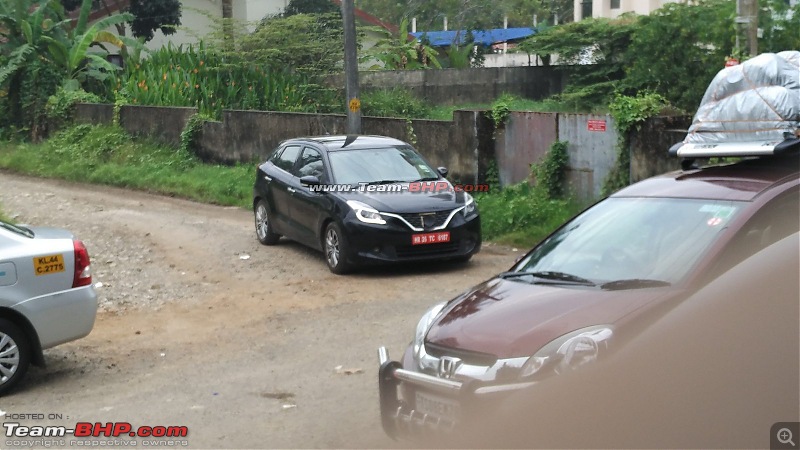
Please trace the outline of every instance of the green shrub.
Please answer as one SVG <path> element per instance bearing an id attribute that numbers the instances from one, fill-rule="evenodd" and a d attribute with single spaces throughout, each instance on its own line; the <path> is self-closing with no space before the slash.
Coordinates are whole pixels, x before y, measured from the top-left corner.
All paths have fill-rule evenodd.
<path id="1" fill-rule="evenodd" d="M 63 127 L 72 121 L 72 115 L 74 110 L 74 106 L 79 103 L 100 103 L 102 99 L 98 96 L 80 89 L 71 91 L 63 88 L 59 88 L 54 95 L 50 96 L 47 102 L 45 112 L 50 126 L 56 129 Z"/>
<path id="2" fill-rule="evenodd" d="M 566 172 L 569 159 L 567 153 L 568 143 L 564 141 L 556 141 L 551 145 L 550 149 L 542 161 L 532 167 L 536 184 L 548 198 L 555 199 L 561 198 L 565 195 Z"/>
<path id="3" fill-rule="evenodd" d="M 615 128 L 619 137 L 617 145 L 617 162 L 605 180 L 602 189 L 602 195 L 606 196 L 630 184 L 630 164 L 629 131 L 633 128 L 638 128 L 644 120 L 657 115 L 670 107 L 668 100 L 659 94 L 647 91 L 643 91 L 635 96 L 629 96 L 617 94 L 609 106 L 610 113 L 615 120 Z"/>
<path id="4" fill-rule="evenodd" d="M 482 236 L 488 240 L 495 240 L 521 246 L 532 246 L 550 233 L 580 210 L 580 205 L 573 201 L 548 198 L 542 189 L 530 186 L 526 181 L 518 184 L 507 187 L 496 193 L 482 194 L 475 197 L 481 214 Z"/>

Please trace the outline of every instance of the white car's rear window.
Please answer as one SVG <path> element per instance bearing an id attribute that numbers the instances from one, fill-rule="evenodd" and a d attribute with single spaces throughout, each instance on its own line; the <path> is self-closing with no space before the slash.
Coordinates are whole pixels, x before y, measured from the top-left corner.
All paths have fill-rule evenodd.
<path id="1" fill-rule="evenodd" d="M 11 232 L 30 238 L 34 238 L 34 233 L 30 229 L 23 227 L 16 226 L 2 221 L 0 221 L 0 227 Z"/>

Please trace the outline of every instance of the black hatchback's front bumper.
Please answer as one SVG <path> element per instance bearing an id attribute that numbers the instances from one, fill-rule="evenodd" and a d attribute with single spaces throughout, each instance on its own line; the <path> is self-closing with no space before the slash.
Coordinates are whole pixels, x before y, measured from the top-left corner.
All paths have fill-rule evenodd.
<path id="1" fill-rule="evenodd" d="M 343 226 L 350 247 L 349 258 L 352 262 L 360 264 L 458 259 L 468 257 L 478 252 L 482 246 L 480 216 L 476 214 L 466 219 L 459 213 L 444 228 L 415 231 L 402 224 L 389 221 L 384 225 L 378 225 L 361 222 L 351 214 L 344 219 Z M 413 235 L 434 234 L 437 233 L 447 233 L 449 238 L 447 242 L 430 243 L 415 245 L 413 241 Z"/>

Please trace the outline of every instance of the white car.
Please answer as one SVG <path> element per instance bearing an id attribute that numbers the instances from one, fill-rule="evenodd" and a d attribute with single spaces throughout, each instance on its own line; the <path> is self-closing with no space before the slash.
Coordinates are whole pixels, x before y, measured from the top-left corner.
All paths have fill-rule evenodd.
<path id="1" fill-rule="evenodd" d="M 44 366 L 43 350 L 67 342 L 86 336 L 93 328 L 97 311 L 97 299 L 92 283 L 89 255 L 83 243 L 66 230 L 53 228 L 29 228 L 0 221 L 0 395 L 5 393 L 20 381 L 31 364 Z"/>

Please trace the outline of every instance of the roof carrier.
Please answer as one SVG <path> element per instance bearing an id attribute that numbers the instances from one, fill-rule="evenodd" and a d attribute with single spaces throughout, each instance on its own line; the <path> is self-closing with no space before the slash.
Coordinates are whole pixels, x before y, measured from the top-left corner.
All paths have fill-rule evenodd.
<path id="1" fill-rule="evenodd" d="M 781 155 L 800 150 L 800 51 L 786 51 L 775 54 L 765 53 L 746 61 L 740 65 L 725 68 L 719 72 L 708 87 L 684 141 L 669 148 L 670 155 L 688 159 L 714 157 L 741 157 Z M 691 166 L 691 161 L 684 161 L 684 168 Z"/>

